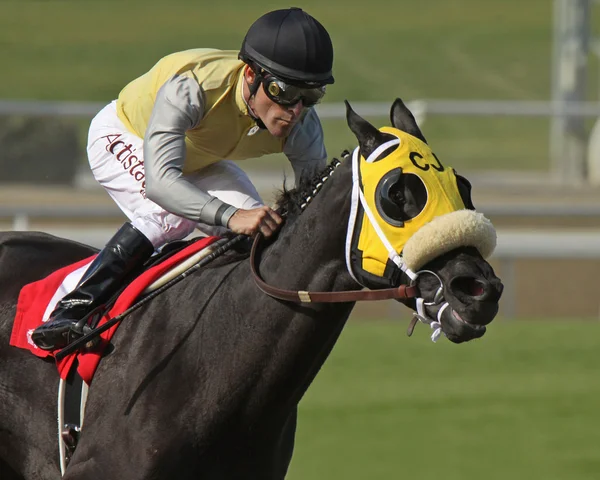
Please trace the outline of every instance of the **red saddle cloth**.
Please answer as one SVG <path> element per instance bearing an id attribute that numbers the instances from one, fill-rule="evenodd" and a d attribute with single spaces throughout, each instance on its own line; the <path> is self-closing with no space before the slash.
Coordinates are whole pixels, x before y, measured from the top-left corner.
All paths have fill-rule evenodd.
<path id="1" fill-rule="evenodd" d="M 26 285 L 21 289 L 18 300 L 16 314 L 10 340 L 10 345 L 28 350 L 38 357 L 45 358 L 49 356 L 54 356 L 54 352 L 41 350 L 31 341 L 31 332 L 42 323 L 43 316 L 58 289 L 69 274 L 91 262 L 95 255 L 60 269 L 43 279 Z M 216 241 L 220 237 L 207 237 L 198 240 L 172 255 L 162 262 L 145 271 L 130 284 L 124 290 L 112 307 L 102 318 L 98 324 L 100 326 L 129 308 L 144 290 L 163 274 L 182 261 L 188 258 Z M 119 323 L 104 332 L 99 336 L 103 340 L 94 351 L 86 352 L 75 352 L 57 362 L 57 366 L 60 377 L 65 379 L 77 358 L 78 362 L 77 371 L 86 383 L 90 385 L 95 371 L 101 359 L 103 350 L 118 327 Z"/>

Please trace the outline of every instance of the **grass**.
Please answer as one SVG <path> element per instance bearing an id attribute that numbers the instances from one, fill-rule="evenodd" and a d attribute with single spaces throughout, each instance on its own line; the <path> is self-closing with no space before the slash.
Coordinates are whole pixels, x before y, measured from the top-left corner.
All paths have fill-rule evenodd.
<path id="1" fill-rule="evenodd" d="M 318 18 L 330 31 L 336 50 L 334 70 L 338 81 L 328 96 L 328 102 L 346 99 L 385 101 L 401 94 L 406 97 L 542 99 L 548 97 L 552 3 L 547 0 L 480 2 L 473 0 L 427 0 L 427 9 L 415 1 L 372 0 L 367 7 L 363 2 L 334 0 L 325 3 L 312 0 L 297 3 Z M 281 2 L 228 0 L 210 3 L 191 0 L 173 0 L 169 3 L 153 0 L 110 1 L 70 0 L 4 0 L 0 7 L 0 60 L 9 73 L 0 86 L 0 97 L 106 101 L 112 99 L 126 83 L 145 71 L 163 55 L 179 50 L 200 46 L 238 49 L 246 29 L 253 20 L 268 10 L 282 7 Z"/>
<path id="2" fill-rule="evenodd" d="M 600 470 L 600 454 L 597 447 L 600 442 L 598 399 L 600 394 L 598 349 L 600 341 L 600 323 L 570 319 L 553 322 L 522 320 L 496 320 L 482 340 L 456 346 L 444 340 L 434 344 L 428 340 L 426 329 L 422 328 L 410 339 L 404 335 L 404 325 L 388 322 L 350 322 L 326 364 L 301 403 L 296 449 L 288 479 L 379 479 L 402 478 L 459 480 L 494 480 L 543 478 L 547 480 L 573 480 L 596 479 Z"/>
<path id="3" fill-rule="evenodd" d="M 354 101 L 392 101 L 397 95 L 407 100 L 422 98 L 543 100 L 550 98 L 552 27 L 552 0 L 506 0 L 502 2 L 471 0 L 428 0 L 424 3 L 405 0 L 372 0 L 367 4 L 353 0 L 309 1 L 295 3 L 315 16 L 329 29 L 335 45 L 334 73 L 337 79 L 326 97 L 327 102 Z M 271 0 L 204 2 L 193 0 L 131 0 L 127 2 L 79 0 L 4 0 L 0 5 L 0 63 L 6 73 L 0 85 L 0 98 L 42 99 L 107 102 L 115 97 L 124 85 L 149 69 L 159 58 L 174 51 L 201 46 L 238 49 L 248 25 L 265 11 L 285 6 Z M 425 124 L 426 135 L 436 151 L 457 169 L 520 170 L 547 170 L 548 120 L 483 117 L 429 117 Z M 355 143 L 343 121 L 326 121 L 325 126 L 327 148 L 332 156 Z M 590 94 L 595 97 L 597 70 L 594 63 L 589 81 Z"/>

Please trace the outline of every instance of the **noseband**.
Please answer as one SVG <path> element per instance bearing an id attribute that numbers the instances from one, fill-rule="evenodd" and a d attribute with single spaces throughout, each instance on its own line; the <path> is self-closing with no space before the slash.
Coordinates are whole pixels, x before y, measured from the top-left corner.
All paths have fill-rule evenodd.
<path id="1" fill-rule="evenodd" d="M 450 305 L 445 299 L 443 292 L 444 286 L 442 279 L 434 272 L 430 270 L 422 270 L 415 273 L 417 277 L 412 282 L 414 283 L 419 276 L 424 273 L 428 273 L 436 277 L 439 283 L 439 286 L 432 301 L 427 302 L 421 297 L 416 298 L 416 312 L 413 312 L 413 317 L 410 322 L 407 330 L 407 334 L 410 338 L 418 321 L 430 326 L 433 331 L 431 338 L 435 343 L 443 331 L 442 329 L 441 318 L 443 311 Z M 425 306 L 434 306 L 442 304 L 443 303 L 442 307 L 439 309 L 436 320 L 430 318 L 425 311 Z"/>

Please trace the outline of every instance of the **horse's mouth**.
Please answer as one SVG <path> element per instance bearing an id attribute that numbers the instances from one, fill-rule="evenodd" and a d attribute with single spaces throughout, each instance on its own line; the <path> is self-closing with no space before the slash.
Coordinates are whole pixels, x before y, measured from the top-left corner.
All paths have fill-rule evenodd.
<path id="1" fill-rule="evenodd" d="M 442 313 L 440 320 L 442 330 L 448 339 L 454 343 L 461 343 L 482 337 L 486 332 L 486 326 L 470 323 L 462 318 L 459 313 L 454 310 L 451 306 L 448 306 Z"/>

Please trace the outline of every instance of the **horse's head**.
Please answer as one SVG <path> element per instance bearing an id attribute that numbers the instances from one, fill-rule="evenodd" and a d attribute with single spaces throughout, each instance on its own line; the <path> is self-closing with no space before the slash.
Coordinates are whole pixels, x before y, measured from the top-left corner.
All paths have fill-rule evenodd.
<path id="1" fill-rule="evenodd" d="M 360 144 L 352 156 L 353 170 L 352 211 L 348 229 L 346 260 L 351 274 L 359 283 L 370 288 L 388 287 L 410 282 L 418 285 L 419 298 L 405 302 L 417 312 L 417 318 L 442 330 L 451 341 L 458 343 L 482 336 L 497 313 L 503 286 L 486 259 L 495 249 L 496 233 L 490 221 L 475 211 L 471 198 L 471 184 L 451 168 L 444 165 L 429 147 L 412 114 L 401 100 L 397 99 L 390 110 L 393 128 L 385 127 L 379 130 L 355 113 L 347 102 L 347 122 Z"/>

